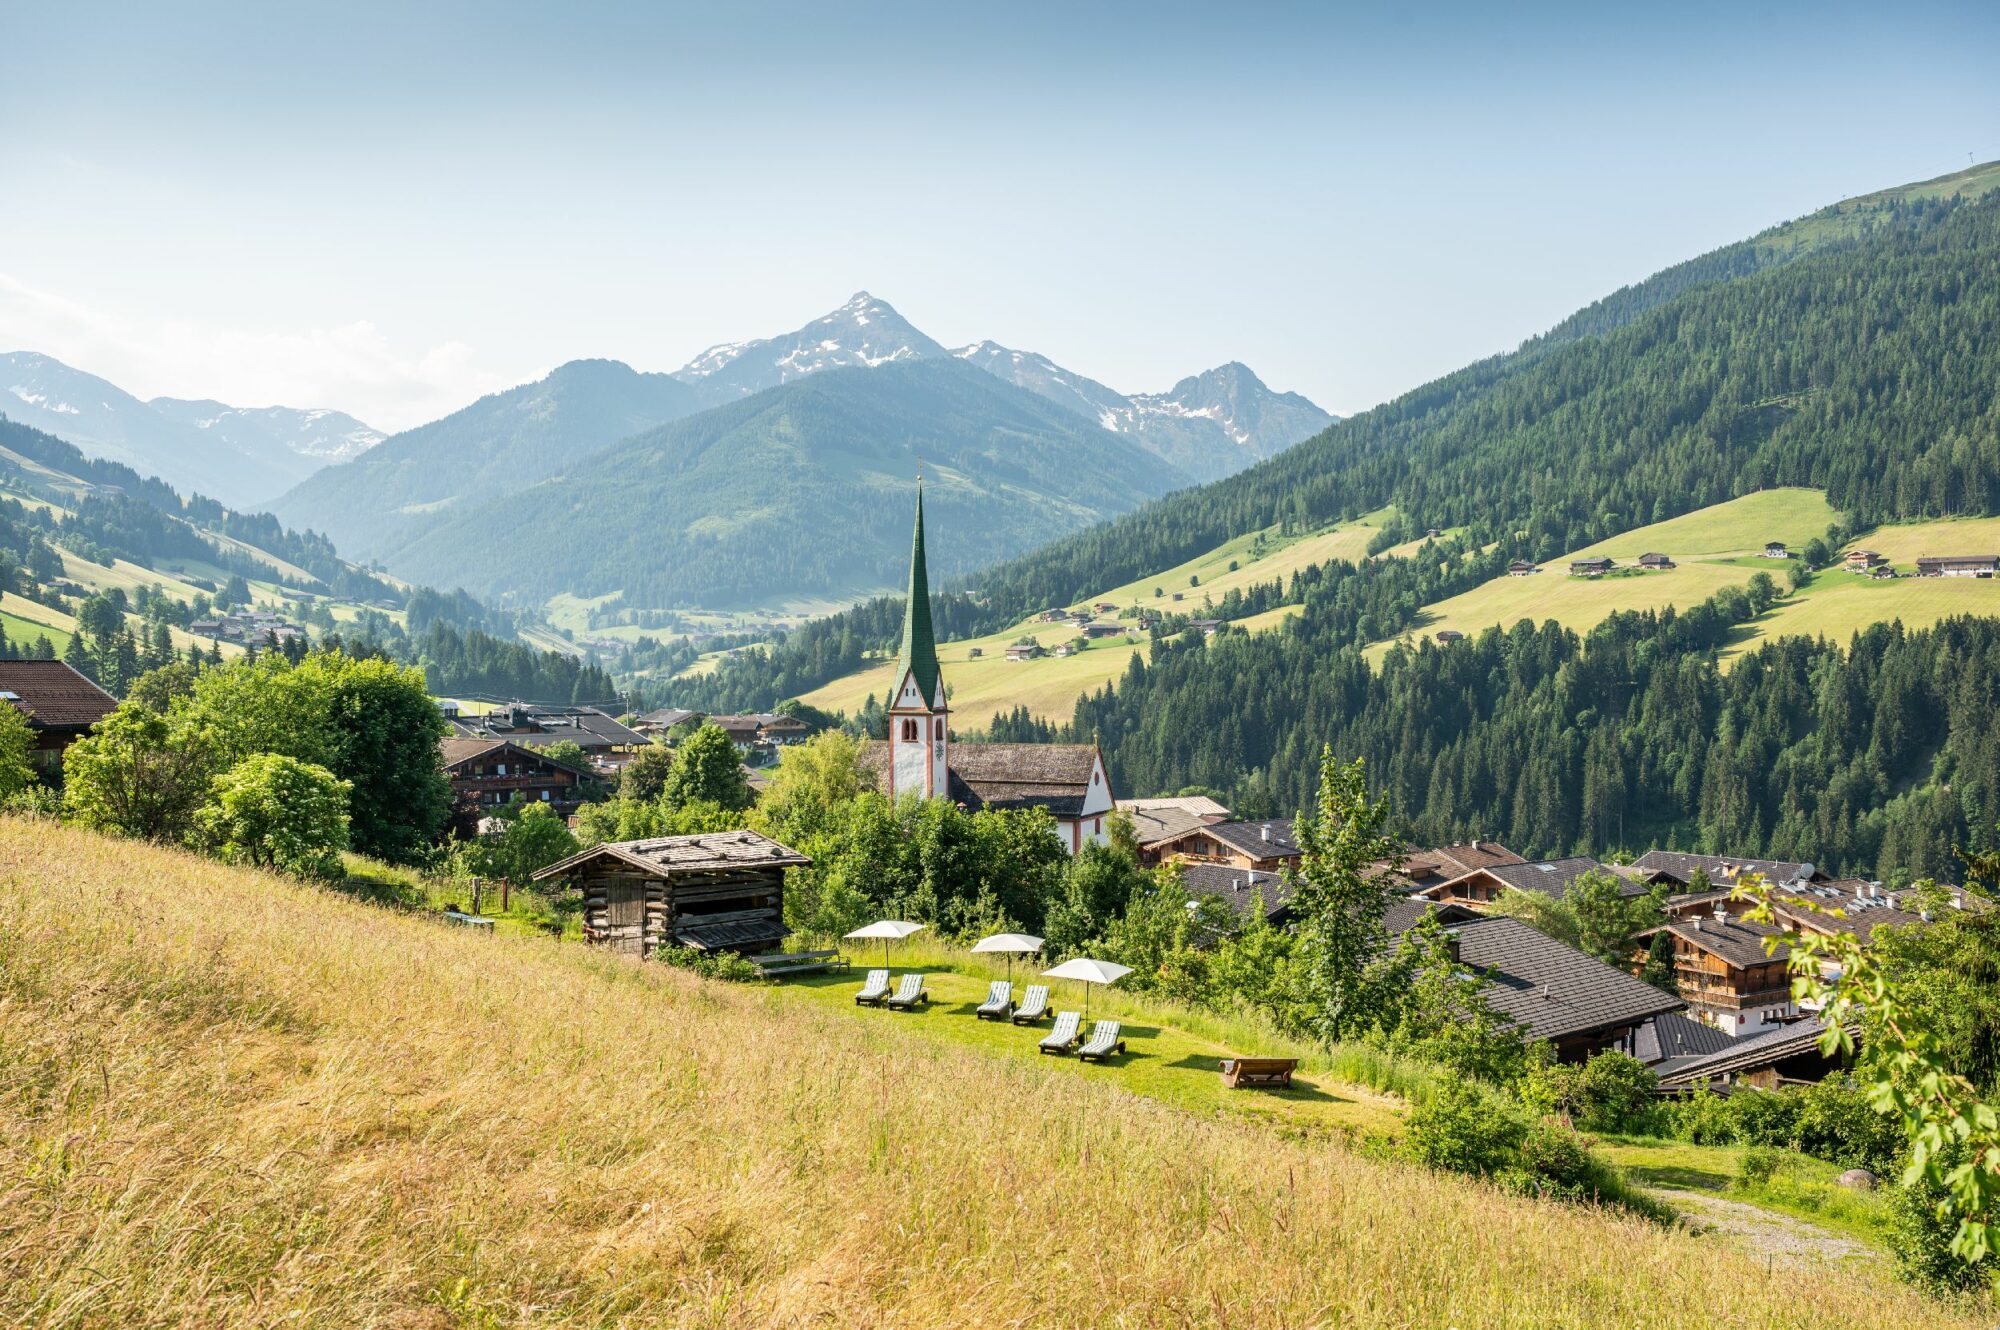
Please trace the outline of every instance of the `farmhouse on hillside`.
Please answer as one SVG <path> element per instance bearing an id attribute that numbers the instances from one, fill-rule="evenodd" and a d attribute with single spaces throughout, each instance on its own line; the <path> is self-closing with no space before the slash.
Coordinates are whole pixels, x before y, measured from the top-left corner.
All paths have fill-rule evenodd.
<path id="1" fill-rule="evenodd" d="M 1641 555 L 1639 562 L 1642 569 L 1655 570 L 1667 570 L 1672 569 L 1676 566 L 1671 557 L 1664 553 L 1654 552 L 1649 552 Z"/>
<path id="2" fill-rule="evenodd" d="M 440 742 L 441 758 L 452 792 L 451 830 L 464 839 L 478 834 L 478 821 L 517 800 L 542 803 L 566 818 L 578 807 L 579 773 L 531 749 L 508 740 L 447 738 Z"/>
<path id="3" fill-rule="evenodd" d="M 23 714 L 36 741 L 32 761 L 46 772 L 59 768 L 62 755 L 71 743 L 88 733 L 90 727 L 116 709 L 117 699 L 61 660 L 0 660 L 0 698 Z"/>
<path id="4" fill-rule="evenodd" d="M 1106 819 L 1115 806 L 1101 750 L 1094 744 L 1018 744 L 954 743 L 949 731 L 949 701 L 936 651 L 928 587 L 921 483 L 918 490 L 905 618 L 896 675 L 887 710 L 888 740 L 865 744 L 860 761 L 890 797 L 946 798 L 969 810 L 1041 808 L 1054 819 L 1059 838 L 1073 854 L 1088 843 L 1106 839 Z"/>
<path id="5" fill-rule="evenodd" d="M 1519 920 L 1505 916 L 1473 917 L 1461 907 L 1410 899 L 1393 903 L 1382 921 L 1392 937 L 1400 935 L 1433 912 L 1451 937 L 1455 959 L 1489 979 L 1482 995 L 1490 1009 L 1521 1027 L 1529 1039 L 1551 1041 L 1561 1062 L 1581 1061 L 1610 1047 L 1629 1053 L 1636 1049 L 1639 1030 L 1654 1016 L 1683 1010 L 1684 1002 L 1631 975 L 1550 937 Z"/>
<path id="6" fill-rule="evenodd" d="M 784 940 L 783 893 L 785 869 L 811 864 L 809 858 L 759 833 L 744 830 L 607 843 L 588 848 L 534 874 L 537 881 L 570 877 L 582 886 L 585 941 L 641 958 L 668 944 L 715 952 L 757 953 L 775 948 Z"/>
<path id="7" fill-rule="evenodd" d="M 1570 575 L 1592 578 L 1601 577 L 1614 569 L 1615 564 L 1612 559 L 1604 557 L 1573 560 L 1570 564 Z"/>
<path id="8" fill-rule="evenodd" d="M 1845 554 L 1845 566 L 1849 571 L 1863 573 L 1885 565 L 1889 562 L 1886 556 L 1872 550 L 1856 549 Z"/>
<path id="9" fill-rule="evenodd" d="M 1766 543 L 1762 552 L 1762 557 L 1777 559 L 1788 559 L 1790 555 L 1787 543 L 1780 541 L 1773 540 Z"/>
<path id="10" fill-rule="evenodd" d="M 1525 560 L 1517 559 L 1510 562 L 1507 573 L 1511 577 L 1523 577 L 1532 575 L 1540 571 L 1539 566 L 1532 562 Z"/>
<path id="11" fill-rule="evenodd" d="M 1917 576 L 1922 577 L 1962 577 L 1991 578 L 2000 567 L 2000 556 L 1988 555 L 1962 555 L 1958 556 L 1924 556 L 1917 560 Z"/>

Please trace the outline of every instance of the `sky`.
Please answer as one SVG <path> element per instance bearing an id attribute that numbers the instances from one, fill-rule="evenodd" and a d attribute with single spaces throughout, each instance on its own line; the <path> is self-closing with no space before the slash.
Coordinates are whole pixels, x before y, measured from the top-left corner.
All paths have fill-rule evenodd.
<path id="1" fill-rule="evenodd" d="M 611 356 L 645 370 L 675 369 L 709 345 L 790 331 L 866 288 L 948 346 L 986 338 L 1042 354 L 1125 392 L 1153 391 L 1228 359 L 1347 415 L 1521 341 L 1624 283 L 1838 199 L 2000 158 L 2000 5 L 1804 5 L 938 5 L 52 5 L 0 0 L 0 349 L 46 352 L 136 393 L 344 409 L 385 430 L 408 428 L 578 357 Z"/>

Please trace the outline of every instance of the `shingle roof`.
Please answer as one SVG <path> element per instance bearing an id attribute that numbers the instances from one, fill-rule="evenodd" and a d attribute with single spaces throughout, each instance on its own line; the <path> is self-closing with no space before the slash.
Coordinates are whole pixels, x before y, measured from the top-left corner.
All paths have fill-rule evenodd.
<path id="1" fill-rule="evenodd" d="M 1121 805 L 1121 811 L 1126 811 L 1132 819 L 1138 843 L 1142 846 L 1150 846 L 1175 839 L 1205 825 L 1206 819 L 1185 810 L 1174 808 L 1144 809 L 1126 809 Z"/>
<path id="2" fill-rule="evenodd" d="M 1635 1024 L 1653 1015 L 1684 1009 L 1682 1000 L 1545 935 L 1520 920 L 1497 915 L 1456 926 L 1460 962 L 1477 970 L 1493 972 L 1484 994 L 1489 1008 L 1521 1025 L 1532 1039 L 1549 1039 Z"/>
<path id="3" fill-rule="evenodd" d="M 1670 919 L 1660 927 L 1739 968 L 1747 968 L 1787 960 L 1790 948 L 1781 942 L 1773 953 L 1766 954 L 1765 939 L 1780 934 L 1783 930 L 1737 918 L 1717 918 L 1712 915 Z M 1647 937 L 1659 929 L 1653 929 L 1641 935 Z"/>
<path id="4" fill-rule="evenodd" d="M 439 742 L 443 766 L 451 767 L 493 750 L 507 747 L 509 741 L 482 738 L 447 737 Z"/>
<path id="5" fill-rule="evenodd" d="M 949 752 L 950 779 L 947 796 L 969 808 L 1015 809 L 1041 806 L 1057 817 L 1080 817 L 1098 761 L 1098 750 L 1090 744 L 952 743 Z M 860 756 L 861 766 L 874 774 L 878 787 L 887 790 L 889 746 L 877 740 L 864 744 Z"/>
<path id="6" fill-rule="evenodd" d="M 1203 818 L 1229 818 L 1230 810 L 1215 799 L 1205 796 L 1174 796 L 1136 799 L 1122 799 L 1117 802 L 1117 807 L 1130 811 L 1155 811 L 1171 809 L 1187 812 Z"/>
<path id="7" fill-rule="evenodd" d="M 1236 868 L 1225 864 L 1178 864 L 1180 882 L 1190 898 L 1212 897 L 1224 900 L 1237 914 L 1247 916 L 1260 898 L 1267 917 L 1279 915 L 1288 908 L 1291 891 L 1281 874 Z"/>
<path id="8" fill-rule="evenodd" d="M 784 925 L 777 919 L 732 920 L 720 923 L 700 923 L 695 915 L 694 920 L 677 927 L 673 934 L 674 941 L 697 950 L 745 949 L 781 943 L 785 935 Z"/>
<path id="9" fill-rule="evenodd" d="M 1300 853 L 1294 838 L 1293 822 L 1289 819 L 1274 819 L 1262 821 L 1232 821 L 1209 824 L 1202 828 L 1207 834 L 1254 858 L 1273 858 L 1294 856 Z"/>
<path id="10" fill-rule="evenodd" d="M 584 850 L 535 873 L 536 880 L 558 876 L 595 857 L 609 855 L 657 876 L 741 867 L 802 866 L 812 863 L 807 857 L 760 833 L 744 830 L 604 843 Z"/>
<path id="11" fill-rule="evenodd" d="M 1636 1033 L 1634 1055 L 1642 1063 L 1653 1067 L 1676 1066 L 1687 1059 L 1704 1056 L 1732 1048 L 1738 1042 L 1733 1035 L 1714 1026 L 1678 1013 L 1663 1013 L 1647 1021 Z"/>
<path id="12" fill-rule="evenodd" d="M 1728 1048 L 1700 1057 L 1676 1063 L 1670 1072 L 1661 1076 L 1659 1084 L 1663 1088 L 1688 1086 L 1697 1080 L 1756 1070 L 1814 1051 L 1825 1026 L 1819 1017 L 1809 1017 L 1803 1020 L 1779 1026 L 1766 1032 L 1735 1040 Z"/>
<path id="13" fill-rule="evenodd" d="M 1745 873 L 1759 873 L 1774 886 L 1784 885 L 1801 877 L 1810 864 L 1658 850 L 1652 850 L 1636 859 L 1630 867 L 1645 872 L 1662 871 L 1685 884 L 1697 867 L 1706 873 L 1712 884 L 1719 887 L 1733 885 Z"/>
<path id="14" fill-rule="evenodd" d="M 1405 856 L 1404 873 L 1414 879 L 1440 875 L 1454 877 L 1480 868 L 1524 862 L 1518 854 L 1495 842 L 1476 841 L 1427 849 L 1414 849 Z"/>
<path id="15" fill-rule="evenodd" d="M 0 691 L 16 695 L 10 701 L 24 714 L 34 729 L 87 728 L 116 709 L 117 699 L 63 661 L 9 660 L 0 662 Z"/>
<path id="16" fill-rule="evenodd" d="M 1562 859 L 1490 866 L 1476 871 L 1488 875 L 1512 888 L 1562 900 L 1576 880 L 1588 872 L 1606 872 L 1605 867 L 1586 855 Z M 1635 897 L 1647 894 L 1643 886 L 1628 879 L 1617 877 L 1619 893 L 1622 897 Z M 1443 889 L 1451 884 L 1447 882 L 1427 887 L 1426 891 Z"/>

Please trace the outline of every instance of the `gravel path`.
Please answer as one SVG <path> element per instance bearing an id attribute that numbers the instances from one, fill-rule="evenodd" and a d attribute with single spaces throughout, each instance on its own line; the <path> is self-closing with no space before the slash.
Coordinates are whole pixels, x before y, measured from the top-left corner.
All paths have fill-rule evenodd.
<path id="1" fill-rule="evenodd" d="M 1856 1241 L 1842 1237 L 1791 1216 L 1696 1191 L 1673 1189 L 1655 1193 L 1681 1209 L 1708 1231 L 1721 1233 L 1772 1265 L 1806 1270 L 1822 1263 L 1872 1255 L 1870 1249 Z"/>

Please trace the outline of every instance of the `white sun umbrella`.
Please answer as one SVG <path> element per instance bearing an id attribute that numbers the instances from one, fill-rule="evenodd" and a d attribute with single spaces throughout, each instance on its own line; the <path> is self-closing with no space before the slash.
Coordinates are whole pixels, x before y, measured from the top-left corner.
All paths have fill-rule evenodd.
<path id="1" fill-rule="evenodd" d="M 926 925 L 905 921 L 881 920 L 845 934 L 847 940 L 882 940 L 884 945 L 885 968 L 888 968 L 888 945 L 890 941 L 903 939 L 923 929 Z"/>
<path id="2" fill-rule="evenodd" d="M 977 953 L 1003 953 L 1007 955 L 1008 979 L 1011 985 L 1011 962 L 1013 954 L 1025 954 L 1041 951 L 1045 939 L 1031 935 L 1015 933 L 1002 933 L 980 939 L 971 949 Z"/>
<path id="3" fill-rule="evenodd" d="M 1043 977 L 1080 980 L 1086 984 L 1084 1015 L 1088 1016 L 1089 986 L 1096 984 L 1113 984 L 1132 972 L 1131 967 L 1087 957 L 1079 957 L 1067 961 L 1042 973 Z"/>

